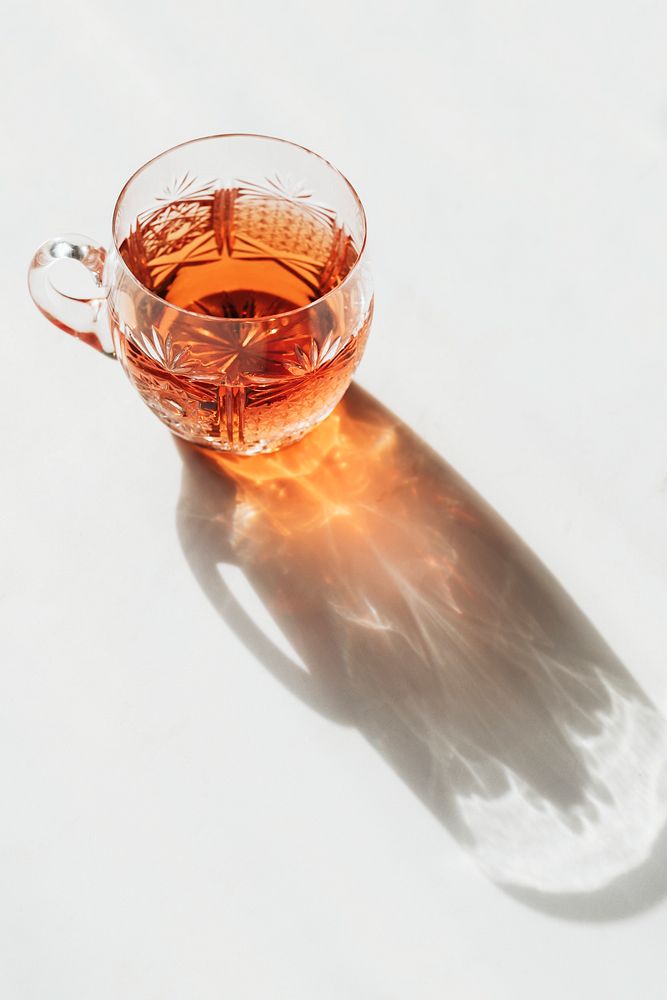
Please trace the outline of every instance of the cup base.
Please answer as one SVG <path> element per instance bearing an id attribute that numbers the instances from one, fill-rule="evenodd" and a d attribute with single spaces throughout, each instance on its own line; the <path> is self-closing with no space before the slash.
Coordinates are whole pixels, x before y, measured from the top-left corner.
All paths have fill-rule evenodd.
<path id="1" fill-rule="evenodd" d="M 209 435 L 203 436 L 191 435 L 176 427 L 171 428 L 172 432 L 178 437 L 192 444 L 215 452 L 232 456 L 248 457 L 261 454 L 269 454 L 277 452 L 297 443 L 326 420 L 335 408 L 336 403 L 314 421 L 310 422 L 305 426 L 294 429 L 287 435 L 277 440 L 266 441 L 260 440 L 247 447 L 232 446 L 227 442 Z"/>

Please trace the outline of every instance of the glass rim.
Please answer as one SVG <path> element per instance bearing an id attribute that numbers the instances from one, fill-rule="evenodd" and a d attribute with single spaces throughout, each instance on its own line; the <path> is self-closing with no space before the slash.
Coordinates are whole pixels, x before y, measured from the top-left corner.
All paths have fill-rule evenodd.
<path id="1" fill-rule="evenodd" d="M 196 317 L 208 323 L 225 324 L 244 322 L 249 323 L 264 323 L 303 313 L 327 300 L 331 296 L 343 289 L 356 273 L 366 250 L 368 230 L 366 213 L 362 201 L 353 185 L 339 169 L 322 155 L 301 144 L 280 137 L 259 133 L 230 132 L 211 134 L 190 139 L 167 148 L 146 161 L 133 172 L 124 184 L 116 200 L 112 216 L 112 238 L 114 250 L 123 270 L 144 293 L 162 305 L 184 315 Z M 189 310 L 170 302 L 158 295 L 138 278 L 126 262 L 120 250 L 117 237 L 117 226 L 121 205 L 133 182 L 150 166 L 171 153 L 182 148 L 216 139 L 259 139 L 283 144 L 305 152 L 317 158 L 335 173 L 349 190 L 359 211 L 362 225 L 362 238 L 357 257 L 352 266 L 340 283 L 306 304 L 293 309 L 254 318 L 211 317 Z"/>

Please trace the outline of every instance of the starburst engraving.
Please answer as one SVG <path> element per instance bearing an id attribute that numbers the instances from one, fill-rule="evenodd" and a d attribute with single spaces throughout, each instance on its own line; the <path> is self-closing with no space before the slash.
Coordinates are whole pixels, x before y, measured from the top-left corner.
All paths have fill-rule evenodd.
<path id="1" fill-rule="evenodd" d="M 335 213 L 329 208 L 314 200 L 312 194 L 306 187 L 303 181 L 288 175 L 282 176 L 277 174 L 272 177 L 267 177 L 264 185 L 254 182 L 238 180 L 238 193 L 247 199 L 260 201 L 277 200 L 283 204 L 287 202 L 305 214 L 313 217 L 320 222 L 331 224 L 335 221 Z"/>
<path id="2" fill-rule="evenodd" d="M 216 185 L 216 180 L 204 182 L 186 172 L 182 177 L 176 178 L 168 184 L 162 193 L 156 197 L 156 201 L 165 202 L 175 200 L 199 200 L 212 198 Z"/>
<path id="3" fill-rule="evenodd" d="M 320 367 L 334 360 L 339 350 L 342 338 L 331 331 L 320 345 L 313 337 L 305 349 L 298 344 L 294 346 L 294 362 L 290 359 L 285 361 L 285 366 L 290 373 L 298 376 L 316 371 Z"/>
<path id="4" fill-rule="evenodd" d="M 175 344 L 173 336 L 170 332 L 163 338 L 159 330 L 153 324 L 149 330 L 137 329 L 132 334 L 132 338 L 137 346 L 154 362 L 166 370 L 173 373 L 185 373 L 188 369 L 188 350 L 187 346 Z"/>

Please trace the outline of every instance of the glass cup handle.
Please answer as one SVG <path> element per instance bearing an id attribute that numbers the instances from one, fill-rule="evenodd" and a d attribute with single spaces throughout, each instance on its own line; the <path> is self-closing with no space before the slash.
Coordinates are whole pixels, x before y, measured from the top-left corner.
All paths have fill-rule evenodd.
<path id="1" fill-rule="evenodd" d="M 106 299 L 108 292 L 103 283 L 103 274 L 106 256 L 105 248 L 93 240 L 79 234 L 66 234 L 47 241 L 39 247 L 32 259 L 28 275 L 29 290 L 33 300 L 42 313 L 60 329 L 88 344 L 107 356 L 115 357 L 105 309 Z M 50 270 L 56 262 L 63 259 L 72 259 L 81 263 L 92 275 L 99 294 L 88 297 L 71 296 L 59 290 L 53 282 Z"/>

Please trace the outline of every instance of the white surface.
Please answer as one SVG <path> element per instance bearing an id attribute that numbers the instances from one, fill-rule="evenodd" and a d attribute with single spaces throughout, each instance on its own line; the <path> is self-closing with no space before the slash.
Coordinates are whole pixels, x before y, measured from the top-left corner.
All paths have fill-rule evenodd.
<path id="1" fill-rule="evenodd" d="M 652 3 L 293 3 L 61 3 L 16 4 L 3 15 L 3 546 L 0 756 L 0 996 L 7 1000 L 280 998 L 318 1000 L 598 998 L 660 1000 L 665 996 L 664 710 L 667 575 L 666 324 L 667 98 L 664 6 Z M 562 732 L 600 769 L 604 798 L 582 785 L 590 806 L 583 827 L 517 783 L 512 795 L 461 800 L 478 842 L 472 851 L 422 804 L 362 733 L 313 711 L 277 681 L 205 597 L 185 558 L 175 529 L 183 463 L 168 434 L 132 394 L 119 369 L 49 326 L 28 300 L 24 275 L 33 248 L 58 231 L 80 231 L 106 241 L 115 197 L 130 172 L 156 152 L 189 137 L 219 131 L 258 131 L 290 137 L 320 151 L 352 178 L 368 208 L 378 311 L 358 381 L 449 461 L 531 546 L 602 635 L 652 703 L 623 694 L 594 717 L 596 734 Z M 526 696 L 517 723 L 530 748 L 545 711 Z M 222 568 L 240 601 L 252 590 L 239 569 Z M 502 877 L 555 895 L 505 892 L 493 880 Z"/>

